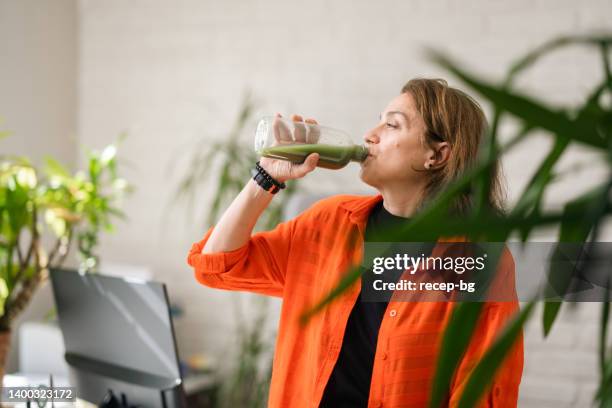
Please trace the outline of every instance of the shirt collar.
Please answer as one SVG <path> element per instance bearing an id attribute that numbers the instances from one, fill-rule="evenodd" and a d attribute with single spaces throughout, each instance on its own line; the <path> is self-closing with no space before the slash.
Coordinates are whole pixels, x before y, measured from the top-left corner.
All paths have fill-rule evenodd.
<path id="1" fill-rule="evenodd" d="M 376 204 L 384 198 L 379 194 L 372 196 L 357 196 L 341 203 L 340 206 L 349 212 L 349 218 L 353 223 L 360 224 L 365 224 L 371 211 Z"/>
<path id="2" fill-rule="evenodd" d="M 348 200 L 341 203 L 340 206 L 349 212 L 349 217 L 350 221 L 363 227 L 366 223 L 371 211 L 378 202 L 384 200 L 381 194 L 371 196 L 356 196 Z M 454 236 L 450 237 L 440 237 L 436 242 L 468 242 L 467 238 L 463 236 Z"/>

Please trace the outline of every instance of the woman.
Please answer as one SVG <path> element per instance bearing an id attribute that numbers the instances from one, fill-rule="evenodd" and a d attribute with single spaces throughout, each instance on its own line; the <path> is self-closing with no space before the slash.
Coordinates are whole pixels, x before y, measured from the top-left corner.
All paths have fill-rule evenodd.
<path id="1" fill-rule="evenodd" d="M 335 287 L 349 266 L 361 262 L 363 241 L 377 241 L 377 232 L 386 226 L 413 216 L 423 204 L 474 163 L 482 137 L 486 132 L 486 120 L 479 105 L 463 92 L 448 86 L 444 80 L 416 79 L 408 82 L 382 113 L 378 124 L 364 136 L 370 155 L 361 165 L 361 180 L 380 191 L 377 196 L 337 196 L 320 201 L 297 217 L 276 227 L 273 231 L 251 234 L 258 218 L 270 202 L 277 188 L 263 188 L 251 179 L 226 211 L 216 226 L 208 231 L 203 240 L 193 246 L 188 259 L 200 283 L 214 288 L 250 291 L 284 298 L 275 353 L 269 401 L 269 407 L 427 407 L 442 333 L 454 304 L 447 302 L 402 302 L 374 303 L 361 301 L 361 281 L 355 284 L 305 325 L 299 323 L 299 316 Z M 511 315 L 519 309 L 515 294 L 512 302 L 486 303 L 470 344 L 452 380 L 445 404 L 455 406 L 472 367 Z M 481 403 L 484 407 L 516 407 L 523 364 L 522 337 L 498 371 Z M 315 169 L 319 155 L 313 153 L 301 165 L 262 157 L 261 168 L 278 184 L 303 177 Z M 496 171 L 492 179 L 490 205 L 500 206 L 500 184 Z M 454 204 L 458 213 L 468 209 L 472 198 L 467 193 Z M 500 264 L 509 277 L 514 273 L 512 260 L 506 251 Z M 293 121 L 302 121 L 302 117 L 294 116 Z"/>

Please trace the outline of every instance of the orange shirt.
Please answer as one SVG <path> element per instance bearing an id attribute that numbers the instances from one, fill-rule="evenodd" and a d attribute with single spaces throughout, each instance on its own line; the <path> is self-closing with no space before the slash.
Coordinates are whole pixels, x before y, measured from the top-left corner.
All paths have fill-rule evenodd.
<path id="1" fill-rule="evenodd" d="M 202 249 L 211 233 L 212 227 L 200 242 L 193 244 L 187 262 L 194 268 L 196 279 L 204 285 L 220 289 L 249 291 L 283 298 L 283 302 L 275 351 L 268 407 L 317 407 L 339 354 L 347 321 L 361 288 L 360 280 L 302 327 L 298 321 L 301 314 L 320 300 L 336 285 L 352 264 L 360 263 L 363 255 L 363 239 L 365 227 L 370 211 L 383 196 L 350 196 L 342 195 L 320 201 L 294 219 L 280 224 L 273 230 L 254 234 L 246 245 L 230 252 L 201 254 Z M 380 327 L 372 375 L 368 407 L 427 407 L 441 336 L 454 305 L 450 302 L 408 302 L 390 300 Z M 486 302 L 471 342 L 452 381 L 447 406 L 456 406 L 463 386 L 473 365 L 491 343 L 510 316 L 519 309 L 514 288 L 514 264 L 509 251 L 505 251 L 499 266 L 510 276 L 514 302 Z M 481 401 L 481 407 L 516 407 L 523 366 L 523 343 L 522 335 L 498 371 L 488 392 Z"/>

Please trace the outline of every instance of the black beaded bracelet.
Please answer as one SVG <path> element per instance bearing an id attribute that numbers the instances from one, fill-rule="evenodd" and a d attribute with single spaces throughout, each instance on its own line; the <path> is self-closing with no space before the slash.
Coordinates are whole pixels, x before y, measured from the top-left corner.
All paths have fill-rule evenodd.
<path id="1" fill-rule="evenodd" d="M 275 194 L 282 189 L 286 187 L 285 183 L 281 183 L 276 180 L 261 166 L 259 160 L 256 164 L 255 169 L 252 170 L 252 174 L 253 178 L 257 183 L 260 186 L 266 191 L 270 192 L 271 194 Z"/>

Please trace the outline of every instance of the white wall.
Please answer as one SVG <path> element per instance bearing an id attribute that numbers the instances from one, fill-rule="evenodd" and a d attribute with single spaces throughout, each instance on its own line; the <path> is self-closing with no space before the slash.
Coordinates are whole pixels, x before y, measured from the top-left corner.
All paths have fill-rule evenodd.
<path id="1" fill-rule="evenodd" d="M 51 156 L 72 168 L 75 164 L 76 144 L 77 9 L 76 0 L 41 1 L 37 0 L 0 0 L 0 130 L 8 130 L 12 136 L 0 141 L 0 155 L 6 154 L 27 156 L 35 163 L 41 163 L 44 157 Z M 17 370 L 17 349 L 16 333 L 22 321 L 41 318 L 52 308 L 50 289 L 45 285 L 15 325 L 12 341 L 13 345 L 7 364 L 7 372 Z"/>
<path id="2" fill-rule="evenodd" d="M 233 329 L 231 294 L 199 287 L 185 261 L 188 248 L 204 231 L 186 224 L 180 211 L 165 214 L 166 204 L 172 200 L 178 177 L 167 173 L 167 163 L 179 157 L 196 137 L 220 137 L 230 128 L 244 90 L 251 89 L 261 102 L 260 112 L 297 112 L 317 118 L 320 122 L 346 129 L 358 137 L 375 122 L 378 114 L 409 78 L 417 76 L 449 76 L 422 57 L 425 44 L 449 51 L 467 65 L 493 78 L 499 78 L 510 62 L 530 48 L 555 35 L 610 27 L 611 1 L 529 0 L 506 1 L 464 0 L 423 0 L 364 2 L 314 0 L 310 2 L 274 1 L 168 1 L 80 0 L 79 83 L 79 147 L 102 147 L 126 129 L 130 135 L 119 151 L 132 164 L 124 171 L 138 189 L 125 205 L 130 221 L 120 225 L 117 235 L 104 238 L 103 259 L 152 266 L 158 278 L 169 283 L 172 298 L 182 303 L 188 313 L 177 324 L 182 356 L 203 350 L 222 356 Z M 546 346 L 541 342 L 537 320 L 527 329 L 527 354 L 521 407 L 587 406 L 597 376 L 592 341 L 597 319 L 595 308 L 584 308 L 576 317 L 566 311 Z M 600 76 L 600 63 L 594 54 L 574 48 L 550 57 L 518 83 L 539 98 L 555 102 L 578 102 Z M 505 161 L 511 199 L 516 199 L 550 142 L 541 136 L 513 152 Z M 317 170 L 319 177 L 310 177 L 306 185 L 312 190 L 361 190 L 355 166 L 338 172 Z M 572 172 L 573 179 L 550 190 L 546 205 L 557 206 L 602 178 L 601 169 Z M 563 166 L 593 159 L 589 152 L 577 148 Z M 207 187 L 199 207 L 205 212 L 213 187 Z"/>
<path id="3" fill-rule="evenodd" d="M 10 131 L 12 136 L 0 142 L 0 152 L 8 154 L 26 155 L 37 162 L 47 154 L 63 162 L 73 165 L 76 149 L 76 43 L 77 39 L 76 2 L 72 0 L 40 1 L 35 0 L 0 0 L 0 108 L 0 129 Z"/>

